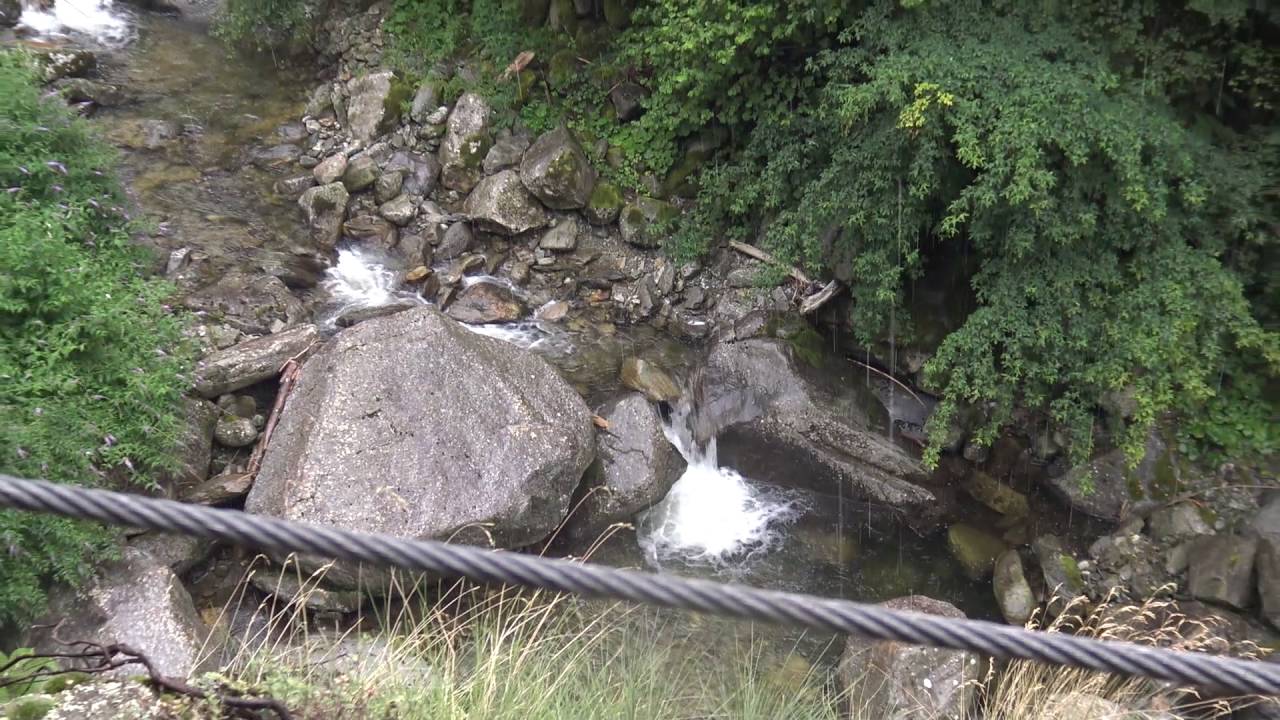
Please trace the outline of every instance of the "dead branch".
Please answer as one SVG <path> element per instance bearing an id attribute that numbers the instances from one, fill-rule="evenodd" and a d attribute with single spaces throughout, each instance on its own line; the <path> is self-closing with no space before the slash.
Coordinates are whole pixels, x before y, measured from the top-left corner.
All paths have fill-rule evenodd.
<path id="1" fill-rule="evenodd" d="M 833 279 L 818 292 L 803 299 L 800 308 L 801 315 L 809 315 L 815 312 L 836 297 L 840 295 L 843 289 L 843 285 L 837 280 Z"/>
<path id="2" fill-rule="evenodd" d="M 259 711 L 271 711 L 281 720 L 292 720 L 293 716 L 281 702 L 273 698 L 247 698 L 236 695 L 234 690 L 223 688 L 221 692 L 212 693 L 178 679 L 161 675 L 145 654 L 124 643 L 104 644 L 81 640 L 68 641 L 58 636 L 59 627 L 55 626 L 51 634 L 56 643 L 80 650 L 72 652 L 36 653 L 12 660 L 0 668 L 0 672 L 13 666 L 15 661 L 68 660 L 78 663 L 77 667 L 56 670 L 47 668 L 23 677 L 0 682 L 1 687 L 64 674 L 99 674 L 130 665 L 140 665 L 146 670 L 149 684 L 156 690 L 184 696 L 198 700 L 213 699 L 231 711 L 238 718 L 261 718 Z"/>
<path id="3" fill-rule="evenodd" d="M 903 383 L 891 375 L 873 366 L 850 357 L 846 357 L 847 360 L 881 376 L 900 387 L 914 399 L 923 407 L 927 408 L 928 406 L 919 396 Z"/>
<path id="4" fill-rule="evenodd" d="M 783 265 L 774 256 L 756 247 L 737 241 L 729 241 L 728 243 L 731 248 L 745 255 L 764 262 L 775 265 Z M 794 279 L 806 285 L 810 285 L 813 282 L 798 268 L 792 265 L 787 272 Z"/>
<path id="5" fill-rule="evenodd" d="M 297 376 L 300 370 L 300 366 L 296 358 L 291 358 L 282 365 L 279 390 L 263 432 L 250 458 L 246 472 L 250 476 L 255 477 L 260 468 L 268 444 L 279 420 L 279 416 L 287 398 L 296 382 Z"/>

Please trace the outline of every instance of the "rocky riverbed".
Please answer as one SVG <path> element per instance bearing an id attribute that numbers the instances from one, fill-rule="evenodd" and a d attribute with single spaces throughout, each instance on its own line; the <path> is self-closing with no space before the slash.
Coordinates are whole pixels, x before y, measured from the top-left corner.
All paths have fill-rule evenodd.
<path id="1" fill-rule="evenodd" d="M 447 104 L 434 84 L 411 85 L 380 64 L 380 4 L 327 23 L 319 72 L 288 70 L 235 55 L 211 39 L 200 7 L 178 4 L 187 14 L 126 13 L 132 43 L 111 48 L 68 37 L 50 62 L 50 85 L 82 108 L 121 150 L 130 194 L 153 226 L 139 241 L 156 248 L 203 352 L 187 403 L 190 428 L 166 492 L 179 499 L 358 530 L 573 555 L 591 553 L 597 561 L 737 579 L 773 587 L 1023 623 L 1041 607 L 1054 615 L 1073 596 L 1103 597 L 1115 586 L 1136 599 L 1164 593 L 1195 615 L 1219 615 L 1232 637 L 1275 647 L 1280 618 L 1280 497 L 1228 468 L 1204 480 L 1158 435 L 1135 470 L 1113 451 L 1069 469 L 1051 435 L 1031 429 L 979 449 L 958 430 L 939 470 L 924 469 L 914 437 L 936 401 L 910 381 L 914 369 L 845 345 L 838 330 L 824 338 L 796 310 L 803 287 L 756 287 L 761 263 L 724 246 L 700 263 L 676 264 L 659 250 L 661 221 L 680 210 L 676 203 L 624 192 L 602 176 L 605 148 L 585 146 L 565 128 L 539 134 L 499 121 L 485 98 L 470 92 Z M 254 611 L 275 594 L 289 601 L 299 586 L 268 570 L 239 585 L 251 559 L 232 549 L 145 535 L 83 596 L 58 605 L 83 637 L 119 638 L 149 650 L 169 675 L 216 667 L 225 649 L 262 622 Z M 976 658 L 927 652 L 903 661 L 889 649 L 808 636 L 801 647 L 811 663 L 868 653 L 887 668 L 904 662 L 941 689 L 976 673 Z M 386 592 L 387 576 L 370 568 L 338 565 L 305 600 L 326 624 L 351 627 L 370 598 Z M 731 524 L 754 512 L 748 540 L 681 533 L 689 525 Z M 716 503 L 682 487 L 711 478 L 741 503 Z M 968 695 L 939 692 L 930 700 L 942 713 L 962 713 Z M 798 645 L 795 635 L 771 635 L 780 654 Z M 910 692 L 904 687 L 882 700 L 890 706 Z"/>

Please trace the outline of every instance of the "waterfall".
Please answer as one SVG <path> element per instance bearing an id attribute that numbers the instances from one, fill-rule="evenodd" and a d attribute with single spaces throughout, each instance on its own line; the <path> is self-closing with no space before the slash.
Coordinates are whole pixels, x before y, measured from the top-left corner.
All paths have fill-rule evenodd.
<path id="1" fill-rule="evenodd" d="M 50 5 L 39 7 L 42 3 L 25 3 L 18 25 L 39 37 L 63 37 L 73 35 L 82 35 L 91 38 L 95 43 L 108 46 L 120 46 L 132 39 L 133 30 L 124 11 L 115 7 L 113 0 L 56 0 Z"/>
<path id="2" fill-rule="evenodd" d="M 339 248 L 336 264 L 326 270 L 321 286 L 329 295 L 330 301 L 322 323 L 332 326 L 343 313 L 358 309 L 379 307 L 398 302 L 425 303 L 418 294 L 399 290 L 401 274 L 394 269 L 389 260 L 374 251 L 357 247 Z"/>
<path id="3" fill-rule="evenodd" d="M 800 502 L 779 490 L 753 482 L 736 471 L 718 464 L 716 440 L 712 438 L 704 447 L 698 447 L 689 428 L 689 406 L 686 402 L 671 413 L 671 421 L 664 425 L 667 437 L 687 461 L 688 467 L 663 500 L 643 514 L 638 521 L 638 539 L 648 561 L 657 568 L 669 560 L 725 568 L 745 561 L 776 546 L 784 537 L 782 530 L 801 513 Z"/>

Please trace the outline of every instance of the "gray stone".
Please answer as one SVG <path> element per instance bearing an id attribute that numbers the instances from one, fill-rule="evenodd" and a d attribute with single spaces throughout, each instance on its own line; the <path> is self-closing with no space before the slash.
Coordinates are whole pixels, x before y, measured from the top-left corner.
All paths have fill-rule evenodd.
<path id="1" fill-rule="evenodd" d="M 450 318 L 469 324 L 507 323 L 520 320 L 526 314 L 526 308 L 510 289 L 498 283 L 481 281 L 465 287 L 446 311 Z"/>
<path id="2" fill-rule="evenodd" d="M 195 388 L 202 397 L 212 398 L 247 387 L 256 383 L 276 376 L 286 361 L 302 354 L 318 341 L 319 337 L 316 326 L 307 324 L 279 333 L 247 341 L 209 355 L 198 363 L 195 370 Z"/>
<path id="3" fill-rule="evenodd" d="M 296 161 L 301 153 L 297 145 L 287 144 L 282 144 L 269 147 L 255 149 L 250 154 L 250 161 L 256 167 L 266 170 L 270 170 L 286 166 Z"/>
<path id="4" fill-rule="evenodd" d="M 1259 540 L 1256 557 L 1257 583 L 1263 617 L 1275 628 L 1280 629 L 1280 540 L 1264 537 Z"/>
<path id="5" fill-rule="evenodd" d="M 596 414 L 608 424 L 597 433 L 597 460 L 588 470 L 565 530 L 571 541 L 591 541 L 614 523 L 630 521 L 639 513 L 661 500 L 684 471 L 687 463 L 665 436 L 660 418 L 651 403 L 641 394 L 628 394 L 597 409 Z"/>
<path id="6" fill-rule="evenodd" d="M 399 151 L 393 154 L 384 167 L 385 172 L 402 171 L 404 176 L 401 191 L 416 197 L 426 197 L 434 192 L 440 175 L 440 165 L 434 156 Z"/>
<path id="7" fill-rule="evenodd" d="M 150 555 L 154 560 L 167 567 L 177 575 L 183 575 L 210 555 L 216 544 L 205 539 L 179 534 L 148 532 L 129 539 L 128 546 Z"/>
<path id="8" fill-rule="evenodd" d="M 1047 609 L 1051 615 L 1056 616 L 1063 610 L 1070 601 L 1083 593 L 1084 584 L 1077 560 L 1067 551 L 1061 539 L 1054 535 L 1045 535 L 1035 539 L 1031 545 L 1039 563 L 1047 592 L 1050 596 Z"/>
<path id="9" fill-rule="evenodd" d="M 478 228 L 503 235 L 516 235 L 546 226 L 548 220 L 547 213 L 521 182 L 519 174 L 512 170 L 504 170 L 479 182 L 464 203 L 464 211 Z"/>
<path id="10" fill-rule="evenodd" d="M 252 484 L 254 475 L 247 473 L 224 473 L 209 479 L 181 495 L 180 500 L 185 503 L 215 506 L 228 504 L 239 500 L 247 494 Z"/>
<path id="11" fill-rule="evenodd" d="M 431 246 L 423 236 L 415 234 L 401 234 L 396 247 L 397 253 L 405 260 L 406 264 L 411 270 L 420 266 L 428 265 L 432 262 L 433 254 Z"/>
<path id="12" fill-rule="evenodd" d="M 394 170 L 381 173 L 375 183 L 374 190 L 376 202 L 385 203 L 398 196 L 401 192 L 404 182 L 405 171 L 401 170 Z"/>
<path id="13" fill-rule="evenodd" d="M 209 631 L 198 617 L 191 598 L 174 572 L 149 554 L 126 546 L 120 560 L 105 564 L 94 579 L 78 592 L 67 590 L 54 594 L 46 620 L 32 629 L 33 646 L 39 651 L 65 652 L 65 648 L 52 637 L 53 626 L 62 623 L 58 630 L 60 637 L 106 644 L 125 643 L 145 654 L 159 673 L 166 676 L 184 678 L 218 667 L 217 641 L 209 648 L 213 653 L 202 653 Z M 137 674 L 137 667 L 125 666 L 105 673 L 108 677 L 123 678 Z"/>
<path id="14" fill-rule="evenodd" d="M 524 135 L 508 135 L 497 140 L 484 158 L 483 167 L 485 175 L 490 175 L 504 169 L 518 165 L 530 145 L 530 139 Z"/>
<path id="15" fill-rule="evenodd" d="M 325 249 L 334 248 L 341 234 L 341 227 L 349 199 L 349 195 L 342 183 L 331 183 L 310 188 L 301 195 L 298 202 L 304 213 L 312 240 Z"/>
<path id="16" fill-rule="evenodd" d="M 84 77 L 97 66 L 97 59 L 95 54 L 88 50 L 59 48 L 42 52 L 36 51 L 34 55 L 41 79 L 46 83 L 50 83 L 61 78 L 70 77 Z"/>
<path id="17" fill-rule="evenodd" d="M 1129 713 L 1125 707 L 1096 695 L 1078 691 L 1072 691 L 1066 693 L 1049 695 L 1043 699 L 1043 704 L 1036 716 L 1040 720 L 1083 720 L 1087 718 L 1111 718 L 1117 720 L 1137 715 Z M 1145 718 L 1150 716 L 1146 712 L 1139 714 Z"/>
<path id="18" fill-rule="evenodd" d="M 338 182 L 343 176 L 348 166 L 348 159 L 345 153 L 339 152 L 323 160 L 311 170 L 318 184 L 328 184 Z"/>
<path id="19" fill-rule="evenodd" d="M 618 219 L 623 206 L 623 197 L 620 189 L 611 181 L 603 178 L 598 180 L 587 205 L 582 211 L 584 216 L 591 224 L 601 226 L 611 224 Z"/>
<path id="20" fill-rule="evenodd" d="M 412 197 L 403 194 L 379 206 L 378 212 L 384 218 L 401 227 L 408 225 L 416 216 L 417 208 Z"/>
<path id="21" fill-rule="evenodd" d="M 342 184 L 351 193 L 358 192 L 370 187 L 376 182 L 379 172 L 376 160 L 366 152 L 355 156 L 350 159 L 342 175 Z"/>
<path id="22" fill-rule="evenodd" d="M 120 87 L 116 85 L 84 78 L 65 78 L 57 81 L 54 85 L 65 100 L 70 103 L 91 102 L 101 107 L 114 107 L 122 105 L 128 100 L 128 96 Z"/>
<path id="23" fill-rule="evenodd" d="M 1270 497 L 1264 504 L 1249 526 L 1249 531 L 1260 537 L 1270 538 L 1280 543 L 1280 492 L 1272 492 Z"/>
<path id="24" fill-rule="evenodd" d="M 418 307 L 421 303 L 408 300 L 400 300 L 386 304 L 368 307 L 354 307 L 343 310 L 333 321 L 336 326 L 342 328 L 351 327 L 361 322 Z"/>
<path id="25" fill-rule="evenodd" d="M 220 445 L 232 448 L 240 448 L 250 446 L 257 440 L 258 431 L 251 419 L 225 415 L 218 420 L 215 431 L 215 438 Z"/>
<path id="26" fill-rule="evenodd" d="M 840 688 L 847 696 L 851 717 L 863 717 L 887 720 L 914 720 L 921 718 L 960 720 L 966 719 L 974 689 L 981 674 L 978 656 L 973 653 L 849 637 L 836 672 Z M 951 618 L 964 618 L 964 614 L 951 604 L 921 596 L 909 596 L 884 602 L 881 606 L 889 609 L 931 614 Z"/>
<path id="27" fill-rule="evenodd" d="M 539 541 L 555 530 L 567 513 L 571 496 L 594 455 L 594 434 L 588 409 L 575 391 L 541 357 L 510 344 L 471 332 L 429 306 L 362 323 L 339 333 L 304 366 L 264 456 L 260 472 L 246 503 L 247 511 L 368 532 L 518 547 Z M 327 581 L 351 588 L 357 576 L 339 569 L 328 573 Z"/>
<path id="28" fill-rule="evenodd" d="M 635 203 L 623 207 L 618 218 L 620 231 L 624 241 L 635 246 L 645 248 L 655 248 L 660 246 L 662 239 L 657 228 L 676 218 L 676 211 L 669 203 L 649 198 L 638 198 Z"/>
<path id="29" fill-rule="evenodd" d="M 525 154 L 520 166 L 520 178 L 526 187 L 548 207 L 555 209 L 579 209 L 587 205 L 598 177 L 580 144 L 568 129 L 563 127 L 544 134 L 535 141 Z"/>
<path id="30" fill-rule="evenodd" d="M 390 71 L 381 71 L 353 78 L 347 82 L 347 126 L 353 137 L 364 142 L 368 142 L 391 129 L 398 120 L 400 109 L 398 103 L 390 102 L 393 90 L 394 73 Z"/>
<path id="31" fill-rule="evenodd" d="M 991 575 L 997 560 L 1008 548 L 1001 539 L 965 523 L 955 523 L 948 528 L 948 548 L 969 578 L 976 581 L 980 581 Z"/>
<path id="32" fill-rule="evenodd" d="M 1229 535 L 1219 536 L 1201 536 L 1192 541 L 1188 547 L 1188 593 L 1196 599 L 1242 609 L 1249 605 L 1254 591 L 1254 561 L 1258 546 L 1258 538 Z"/>
<path id="33" fill-rule="evenodd" d="M 281 195 L 295 200 L 308 189 L 315 185 L 315 178 L 310 174 L 304 174 L 281 179 L 276 182 L 274 186 L 276 192 Z"/>
<path id="34" fill-rule="evenodd" d="M 609 94 L 609 98 L 614 108 L 618 120 L 624 122 L 634 119 L 639 116 L 642 110 L 642 103 L 648 92 L 641 86 L 636 83 L 627 81 L 616 84 Z"/>
<path id="35" fill-rule="evenodd" d="M 440 101 L 439 88 L 434 81 L 426 80 L 417 89 L 411 104 L 410 117 L 414 122 L 423 123 L 440 107 Z"/>
<path id="36" fill-rule="evenodd" d="M 323 612 L 354 613 L 360 609 L 364 595 L 356 590 L 331 589 L 322 583 L 323 574 L 301 571 L 291 563 L 282 568 L 276 567 L 256 569 L 250 576 L 250 583 L 259 590 L 287 603 L 300 603 L 310 609 Z"/>
<path id="37" fill-rule="evenodd" d="M 460 256 L 470 250 L 474 241 L 474 236 L 467 222 L 457 222 L 448 227 L 440 244 L 435 251 L 436 257 L 447 260 Z"/>
<path id="38" fill-rule="evenodd" d="M 1094 517 L 1110 521 L 1120 521 L 1126 513 L 1141 512 L 1156 505 L 1156 497 L 1163 494 L 1157 486 L 1176 487 L 1178 483 L 1178 462 L 1157 432 L 1153 431 L 1148 439 L 1145 456 L 1136 468 L 1131 469 L 1122 449 L 1112 450 L 1047 482 L 1053 493 L 1074 508 Z"/>
<path id="39" fill-rule="evenodd" d="M 620 372 L 621 383 L 626 387 L 639 392 L 653 402 L 671 402 L 679 399 L 682 394 L 680 388 L 665 370 L 651 362 L 639 357 L 628 357 L 623 361 Z"/>
<path id="40" fill-rule="evenodd" d="M 343 224 L 343 235 L 363 245 L 369 245 L 384 250 L 390 250 L 396 246 L 398 239 L 398 232 L 394 224 L 380 216 L 366 214 L 355 216 Z"/>
<path id="41" fill-rule="evenodd" d="M 1006 550 L 996 561 L 993 576 L 993 587 L 997 603 L 1005 620 L 1014 625 L 1025 625 L 1030 619 L 1037 605 L 1034 595 L 1025 575 L 1021 558 L 1016 550 Z"/>
<path id="42" fill-rule="evenodd" d="M 172 700 L 132 678 L 125 680 L 100 680 L 75 685 L 55 695 L 57 705 L 48 714 L 42 716 L 43 720 L 83 720 L 90 717 L 96 720 L 166 720 L 173 717 Z"/>
<path id="43" fill-rule="evenodd" d="M 22 8 L 20 0 L 0 0 L 0 27 L 11 27 L 16 26 L 22 13 Z"/>
<path id="44" fill-rule="evenodd" d="M 439 159 L 441 167 L 441 180 L 445 187 L 460 192 L 470 192 L 481 179 L 483 161 L 492 143 L 489 128 L 491 108 L 483 98 L 473 93 L 465 93 L 458 101 L 448 118 L 448 129 L 439 149 Z"/>
<path id="45" fill-rule="evenodd" d="M 1213 529 L 1203 518 L 1198 507 L 1190 503 L 1182 502 L 1155 510 L 1148 519 L 1149 534 L 1156 540 L 1164 542 L 1174 542 L 1200 535 L 1210 535 L 1214 533 Z"/>
<path id="46" fill-rule="evenodd" d="M 176 487 L 184 487 L 203 482 L 208 476 L 214 430 L 218 415 L 217 407 L 206 400 L 191 398 L 183 398 L 184 414 L 183 429 L 171 454 L 176 464 L 175 468 L 163 473 L 163 483 Z"/>
<path id="47" fill-rule="evenodd" d="M 187 295 L 182 301 L 184 306 L 193 311 L 221 317 L 224 323 L 247 335 L 263 335 L 296 325 L 312 315 L 280 278 L 269 274 L 253 273 L 233 269 L 217 277 L 214 283 Z"/>
<path id="48" fill-rule="evenodd" d="M 961 480 L 961 485 L 972 497 L 993 510 L 1008 517 L 1015 518 L 1026 517 L 1030 511 L 1026 496 L 983 472 L 975 470 L 966 474 Z"/>
<path id="49" fill-rule="evenodd" d="M 219 410 L 229 415 L 242 418 L 251 419 L 257 414 L 257 402 L 251 395 L 244 395 L 226 394 L 218 398 L 217 403 Z"/>
<path id="50" fill-rule="evenodd" d="M 304 115 L 313 118 L 318 118 L 334 115 L 333 96 L 333 88 L 326 82 L 315 88 L 304 110 Z"/>
<path id="51" fill-rule="evenodd" d="M 578 222 L 573 216 L 569 216 L 545 233 L 538 246 L 545 250 L 564 252 L 574 250 L 577 245 L 580 230 Z"/>
<path id="52" fill-rule="evenodd" d="M 692 391 L 695 395 L 694 438 L 703 443 L 718 435 L 721 460 L 735 467 L 775 468 L 782 476 L 804 476 L 816 489 L 883 505 L 921 531 L 934 528 L 947 507 L 940 497 L 916 482 L 927 477 L 921 465 L 871 426 L 870 414 L 879 402 L 842 374 L 842 362 L 790 341 L 771 338 L 756 338 L 714 343 Z"/>

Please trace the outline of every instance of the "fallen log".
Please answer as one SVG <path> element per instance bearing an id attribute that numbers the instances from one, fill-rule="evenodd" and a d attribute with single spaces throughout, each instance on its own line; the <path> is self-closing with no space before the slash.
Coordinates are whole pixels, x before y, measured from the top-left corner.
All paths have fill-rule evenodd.
<path id="1" fill-rule="evenodd" d="M 840 295 L 844 288 L 843 284 L 837 280 L 833 279 L 815 294 L 805 297 L 802 302 L 800 308 L 801 315 L 809 315 L 815 312 L 836 297 Z"/>
<path id="2" fill-rule="evenodd" d="M 733 249 L 745 255 L 764 262 L 775 265 L 783 264 L 770 254 L 756 247 L 737 241 L 729 241 L 729 246 Z M 806 286 L 812 284 L 812 280 L 798 268 L 794 266 L 789 268 L 788 274 L 794 279 Z"/>

